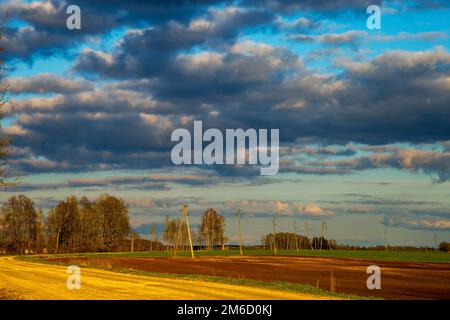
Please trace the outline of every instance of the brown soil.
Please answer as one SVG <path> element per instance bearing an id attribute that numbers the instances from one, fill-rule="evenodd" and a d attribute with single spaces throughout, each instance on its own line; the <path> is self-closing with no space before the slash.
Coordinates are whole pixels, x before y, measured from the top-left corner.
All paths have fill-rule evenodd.
<path id="1" fill-rule="evenodd" d="M 336 292 L 366 296 L 380 297 L 390 299 L 450 299 L 450 264 L 440 263 L 395 262 L 390 261 L 311 257 L 273 256 L 256 256 L 242 257 L 229 256 L 225 257 L 201 257 L 194 260 L 183 258 L 165 258 L 161 257 L 147 258 L 59 258 L 54 260 L 69 264 L 73 264 L 106 267 L 116 267 L 162 273 L 177 274 L 199 274 L 246 279 L 251 279 L 269 281 L 283 281 L 318 286 L 323 289 L 330 290 L 330 286 L 333 281 Z M 366 281 L 368 277 L 366 270 L 369 265 L 378 265 L 381 269 L 381 290 L 371 290 L 367 289 Z"/>

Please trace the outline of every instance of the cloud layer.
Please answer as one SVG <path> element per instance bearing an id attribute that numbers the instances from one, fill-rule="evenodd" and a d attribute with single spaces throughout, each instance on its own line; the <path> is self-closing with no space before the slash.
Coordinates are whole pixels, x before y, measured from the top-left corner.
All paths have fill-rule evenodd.
<path id="1" fill-rule="evenodd" d="M 30 1 L 20 0 L 7 3 L 14 21 L 5 28 L 5 50 L 1 55 L 12 71 L 9 84 L 12 101 L 1 130 L 14 140 L 8 163 L 13 172 L 25 176 L 45 173 L 84 174 L 83 178 L 70 178 L 54 183 L 27 182 L 15 187 L 14 192 L 48 192 L 52 190 L 174 192 L 179 188 L 218 188 L 229 184 L 244 188 L 260 187 L 270 183 L 291 183 L 301 175 L 336 177 L 395 169 L 413 175 L 427 174 L 435 182 L 445 186 L 450 177 L 450 59 L 448 29 L 437 21 L 429 22 L 426 28 L 419 24 L 399 29 L 397 24 L 377 32 L 365 29 L 366 7 L 372 4 L 383 5 L 383 17 L 409 17 L 408 13 L 448 12 L 449 1 L 411 1 L 407 2 L 354 0 L 281 0 L 97 1 L 77 0 L 82 12 L 82 30 L 68 32 L 65 26 L 67 1 Z M 170 160 L 170 133 L 177 128 L 192 129 L 193 120 L 202 120 L 205 128 L 281 129 L 280 174 L 276 179 L 259 179 L 258 168 L 247 166 L 204 166 L 183 168 L 187 173 L 174 168 Z M 189 198 L 198 208 L 210 205 L 223 208 L 246 207 L 249 215 L 331 219 L 342 213 L 367 215 L 382 214 L 384 225 L 412 229 L 448 231 L 448 217 L 425 210 L 423 214 L 411 212 L 410 207 L 419 203 L 373 199 L 363 202 L 342 200 L 341 206 L 317 199 L 285 200 L 278 194 L 263 200 L 243 193 L 239 200 L 217 201 Z M 128 202 L 142 213 L 150 209 L 165 214 L 182 203 L 184 196 L 161 199 L 130 197 Z M 54 69 L 43 72 L 40 63 L 54 62 Z M 99 171 L 122 172 L 116 175 L 97 177 Z M 146 174 L 137 177 L 135 170 L 144 170 Z M 420 203 L 432 209 L 433 203 Z"/>

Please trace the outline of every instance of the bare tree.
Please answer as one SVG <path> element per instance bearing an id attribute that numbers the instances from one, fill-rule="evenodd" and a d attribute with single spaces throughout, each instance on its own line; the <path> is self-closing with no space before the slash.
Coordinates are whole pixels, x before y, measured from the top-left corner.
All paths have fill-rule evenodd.
<path id="1" fill-rule="evenodd" d="M 156 228 L 155 223 L 152 222 L 150 225 L 149 232 L 150 247 L 150 251 L 153 251 L 153 245 L 156 240 Z"/>
<path id="2" fill-rule="evenodd" d="M 22 253 L 28 253 L 34 251 L 36 247 L 38 215 L 34 207 L 33 201 L 24 195 L 10 197 L 6 203 L 3 206 L 0 213 L 2 246 L 4 247 L 4 251 Z"/>
<path id="3" fill-rule="evenodd" d="M 44 215 L 43 210 L 39 208 L 37 211 L 36 232 L 36 243 L 35 247 L 37 252 L 41 253 L 45 252 L 46 244 L 46 240 L 44 232 L 45 225 L 44 224 Z"/>
<path id="4" fill-rule="evenodd" d="M 164 225 L 163 240 L 165 241 L 166 245 L 171 246 L 173 250 L 173 248 L 176 242 L 177 237 L 178 225 L 177 219 L 174 219 L 167 217 L 166 218 Z"/>
<path id="5" fill-rule="evenodd" d="M 101 217 L 103 223 L 102 228 L 102 238 L 103 242 L 101 246 L 102 250 L 113 251 L 119 249 L 122 243 L 130 233 L 131 229 L 129 219 L 128 209 L 122 199 L 105 194 L 96 199 L 95 207 L 97 216 Z"/>
<path id="6" fill-rule="evenodd" d="M 61 250 L 65 252 L 73 252 L 79 250 L 79 237 L 80 215 L 78 203 L 76 198 L 73 196 L 64 201 L 60 201 L 58 205 L 50 211 L 46 221 L 47 230 L 50 241 L 54 246 L 54 252 L 57 253 Z"/>
<path id="7" fill-rule="evenodd" d="M 201 226 L 200 231 L 205 239 L 208 250 L 212 250 L 214 246 L 219 244 L 223 246 L 226 241 L 225 232 L 225 218 L 217 213 L 214 208 L 208 208 L 203 214 L 201 222 Z"/>
<path id="8" fill-rule="evenodd" d="M 88 198 L 82 197 L 79 203 L 80 209 L 80 231 L 79 229 L 80 237 L 80 250 L 85 251 L 97 251 L 101 249 L 104 243 L 103 238 L 103 234 L 104 216 L 98 213 L 95 201 L 91 202 Z"/>
<path id="9" fill-rule="evenodd" d="M 6 78 L 7 72 L 4 60 L 0 57 L 0 121 L 5 115 L 5 108 L 9 101 L 8 94 L 8 90 L 9 86 Z M 5 136 L 0 129 L 1 134 L 0 139 L 0 185 L 5 187 L 15 182 L 8 182 L 6 172 L 5 170 L 6 160 L 5 160 L 8 154 L 8 148 L 11 142 L 9 137 Z M 4 31 L 6 23 L 7 17 L 7 12 L 5 4 L 0 4 L 0 54 L 3 54 L 4 48 Z"/>

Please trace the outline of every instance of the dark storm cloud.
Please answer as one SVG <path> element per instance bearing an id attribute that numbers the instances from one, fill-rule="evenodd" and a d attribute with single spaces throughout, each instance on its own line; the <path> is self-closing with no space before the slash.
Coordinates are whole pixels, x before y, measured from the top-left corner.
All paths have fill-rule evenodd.
<path id="1" fill-rule="evenodd" d="M 297 120 L 298 133 L 292 136 L 315 135 L 325 138 L 330 138 L 333 131 L 334 138 L 371 144 L 398 142 L 431 142 L 441 139 L 447 139 L 450 115 L 450 111 L 447 107 L 450 100 L 450 96 L 445 80 L 449 74 L 450 55 L 439 50 L 419 53 L 401 52 L 393 52 L 382 55 L 367 63 L 358 63 L 347 65 L 342 75 L 334 80 L 334 84 L 339 83 L 343 86 L 338 88 L 328 96 L 323 93 L 314 105 L 309 105 L 306 100 L 305 107 L 292 114 L 292 120 Z M 325 90 L 327 82 L 322 81 L 321 87 Z M 287 123 L 283 122 L 285 126 L 289 127 L 289 118 Z M 285 115 L 291 114 L 287 111 Z M 323 106 L 328 103 L 328 107 Z"/>
<path id="2" fill-rule="evenodd" d="M 141 123 L 141 128 L 132 125 L 133 121 L 126 122 L 127 117 L 119 121 L 91 121 L 88 128 L 87 123 L 78 118 L 65 117 L 68 119 L 62 123 L 55 120 L 47 124 L 54 127 L 47 127 L 44 121 L 36 125 L 26 137 L 16 137 L 13 143 L 17 146 L 26 145 L 33 151 L 22 158 L 10 161 L 11 165 L 23 172 L 73 172 L 103 170 L 117 170 L 130 168 L 139 169 L 159 168 L 170 164 L 170 154 L 166 139 L 164 143 L 156 141 L 161 137 L 170 137 L 170 132 L 165 135 L 159 132 L 157 137 L 157 132 Z M 45 155 L 45 158 L 37 158 L 33 155 Z M 129 143 L 128 139 L 133 139 L 135 143 Z M 64 136 L 62 131 L 67 132 Z M 58 123 L 64 126 L 59 127 Z"/>
<path id="3" fill-rule="evenodd" d="M 450 140 L 450 118 L 448 80 L 450 76 L 450 54 L 439 48 L 420 52 L 391 51 L 364 62 L 337 59 L 334 65 L 342 71 L 336 75 L 308 69 L 298 55 L 286 49 L 249 41 L 237 41 L 241 30 L 267 24 L 280 24 L 279 18 L 267 10 L 254 7 L 251 2 L 239 2 L 239 6 L 220 9 L 208 6 L 215 1 L 183 1 L 181 8 L 173 2 L 132 3 L 109 2 L 105 7 L 105 16 L 117 14 L 116 24 L 135 14 L 144 16 L 156 8 L 169 12 L 166 18 L 161 17 L 157 24 L 129 30 L 112 52 L 85 50 L 79 55 L 74 70 L 109 82 L 96 86 L 85 80 L 67 80 L 56 76 L 42 75 L 25 79 L 13 79 L 13 93 L 59 93 L 53 96 L 17 100 L 15 108 L 17 121 L 13 127 L 7 128 L 17 148 L 29 147 L 29 155 L 13 159 L 17 167 L 27 172 L 75 171 L 137 168 L 158 168 L 170 165 L 170 133 L 176 128 L 190 128 L 193 120 L 204 120 L 205 126 L 219 128 L 279 128 L 282 144 L 293 145 L 306 140 L 321 144 L 358 142 L 371 145 L 401 142 L 418 143 Z M 420 154 L 416 151 L 408 159 L 404 153 L 351 158 L 347 161 L 324 163 L 319 166 L 283 156 L 280 171 L 317 174 L 343 174 L 369 168 L 392 167 L 437 175 L 440 183 L 449 178 L 448 157 L 446 153 Z M 52 36 L 59 36 L 58 16 L 63 12 L 60 3 L 29 4 L 20 2 L 15 10 L 24 20 L 42 27 L 22 27 L 21 42 L 16 42 L 17 55 L 27 56 L 27 50 L 20 45 L 37 45 L 53 50 Z M 367 5 L 364 1 L 272 1 L 266 1 L 267 7 L 283 9 L 296 7 L 300 8 L 332 10 Z M 351 43 L 361 34 L 349 32 L 342 34 L 327 34 L 317 37 L 322 43 L 333 45 Z M 213 168 L 223 176 L 253 176 L 257 169 L 236 167 Z M 324 149 L 319 152 L 298 151 L 314 157 L 328 156 L 355 157 L 355 151 Z M 318 28 L 314 21 L 305 19 L 293 23 L 294 27 Z M 91 25 L 87 16 L 86 34 L 93 35 L 103 31 Z M 185 20 L 175 18 L 183 9 L 193 13 Z M 79 4 L 90 13 L 91 4 L 82 0 Z M 135 10 L 129 8 L 130 3 L 136 5 Z"/>
<path id="4" fill-rule="evenodd" d="M 370 144 L 378 144 L 400 142 L 430 142 L 449 139 L 450 111 L 447 107 L 450 97 L 446 80 L 450 73 L 450 55 L 441 49 L 419 52 L 394 51 L 383 54 L 370 61 L 360 63 L 343 60 L 336 61 L 336 65 L 344 70 L 338 76 L 316 73 L 306 70 L 297 56 L 289 51 L 252 43 L 238 43 L 227 48 L 225 52 L 178 56 L 165 70 L 160 72 L 150 87 L 154 95 L 160 100 L 184 106 L 181 112 L 195 114 L 200 105 L 219 115 L 217 121 L 205 114 L 199 114 L 213 126 L 225 118 L 228 125 L 258 128 L 276 128 L 282 122 L 281 139 L 294 140 L 298 138 L 314 137 L 330 142 L 346 143 L 352 141 Z M 97 71 L 101 73 L 112 73 L 121 69 L 122 63 L 109 62 L 108 58 L 101 58 L 104 62 Z M 148 70 L 149 64 L 136 59 L 132 69 L 139 70 L 141 75 L 154 76 L 154 70 Z"/>
<path id="5" fill-rule="evenodd" d="M 445 8 L 450 8 L 450 3 L 446 0 L 423 0 L 401 1 L 377 0 L 242 0 L 238 2 L 248 6 L 257 5 L 266 7 L 278 12 L 287 14 L 299 11 L 309 11 L 317 14 L 332 14 L 343 13 L 364 12 L 367 7 L 371 5 L 388 6 L 392 3 L 399 3 L 409 9 L 423 10 Z"/>
<path id="6" fill-rule="evenodd" d="M 8 40 L 4 56 L 7 60 L 18 59 L 29 61 L 39 55 L 52 55 L 58 52 L 66 54 L 81 43 L 93 37 L 100 37 L 109 34 L 112 30 L 124 27 L 137 28 L 148 26 L 159 28 L 169 23 L 170 21 L 185 24 L 193 19 L 210 14 L 213 9 L 223 5 L 249 12 L 259 11 L 267 17 L 283 14 L 293 15 L 300 12 L 314 16 L 313 20 L 303 18 L 298 20 L 298 24 L 291 26 L 299 32 L 308 33 L 309 29 L 316 28 L 321 15 L 354 12 L 365 16 L 365 10 L 370 4 L 383 5 L 383 0 L 324 0 L 320 1 L 312 0 L 243 0 L 239 1 L 231 0 L 220 1 L 211 0 L 122 1 L 118 0 L 112 1 L 104 0 L 94 1 L 86 0 L 66 1 L 49 0 L 45 1 L 8 1 L 8 9 L 12 18 L 26 22 L 28 26 L 6 29 Z M 82 30 L 71 31 L 66 29 L 67 7 L 72 4 L 80 6 L 82 13 Z M 242 29 L 244 20 L 249 21 L 249 25 L 259 25 L 272 28 L 281 27 L 275 19 L 261 19 L 252 22 L 252 16 L 242 16 L 243 21 L 234 21 L 236 30 Z M 407 6 L 422 9 L 447 6 L 446 1 L 436 0 L 432 2 L 414 1 Z M 224 37 L 229 36 L 229 32 L 225 32 Z"/>
<path id="7" fill-rule="evenodd" d="M 392 51 L 379 56 L 370 61 L 357 63 L 345 60 L 335 62 L 344 71 L 337 76 L 308 71 L 298 57 L 289 51 L 245 40 L 227 47 L 225 51 L 178 55 L 168 69 L 152 80 L 140 82 L 136 91 L 130 91 L 133 86 L 124 81 L 110 85 L 106 91 L 98 90 L 87 95 L 75 94 L 62 97 L 25 100 L 16 109 L 23 114 L 16 123 L 22 128 L 13 139 L 19 147 L 30 146 L 35 156 L 42 155 L 54 164 L 34 159 L 21 163 L 22 167 L 39 164 L 38 168 L 68 170 L 63 161 L 71 158 L 69 167 L 78 171 L 87 165 L 90 169 L 107 168 L 148 168 L 170 165 L 170 133 L 175 128 L 182 127 L 191 128 L 193 119 L 204 120 L 205 126 L 220 128 L 280 128 L 281 143 L 293 143 L 307 139 L 318 142 L 345 144 L 352 142 L 375 144 L 402 142 L 410 143 L 444 141 L 450 140 L 450 116 L 448 106 L 450 99 L 447 80 L 450 73 L 450 55 L 441 49 L 419 52 Z M 436 175 L 439 183 L 449 178 L 448 155 L 440 151 L 392 150 L 365 157 L 317 164 L 282 158 L 281 172 L 324 174 L 341 174 L 372 168 L 397 168 Z M 255 170 L 244 172 L 239 168 L 218 169 L 223 175 L 243 174 L 250 177 Z M 351 150 L 322 149 L 325 153 L 343 156 L 356 156 Z"/>
<path id="8" fill-rule="evenodd" d="M 347 1 L 279 1 L 268 0 L 263 3 L 251 1 L 226 1 L 208 0 L 200 1 L 93 1 L 81 0 L 68 2 L 51 0 L 39 2 L 12 1 L 8 3 L 8 9 L 12 18 L 27 22 L 28 26 L 13 28 L 7 28 L 6 33 L 8 40 L 5 44 L 5 52 L 4 57 L 8 60 L 19 59 L 32 62 L 33 57 L 40 55 L 50 56 L 57 52 L 66 54 L 74 47 L 94 36 L 104 36 L 114 29 L 125 26 L 132 27 L 152 26 L 159 30 L 164 29 L 169 22 L 176 23 L 183 25 L 195 18 L 210 15 L 215 5 L 237 5 L 236 9 L 246 12 L 226 25 L 221 25 L 215 30 L 216 34 L 207 36 L 228 39 L 247 26 L 265 25 L 277 28 L 274 18 L 275 13 L 294 13 L 300 10 L 307 9 L 318 13 L 323 12 L 345 11 L 351 9 L 365 9 L 370 1 L 357 0 Z M 71 31 L 66 28 L 67 15 L 66 10 L 69 4 L 79 5 L 82 11 L 82 30 Z M 301 20 L 291 28 L 304 32 L 311 28 L 317 27 L 317 23 L 310 20 Z M 156 37 L 164 32 L 156 31 L 148 35 Z M 158 55 L 154 57 L 157 61 L 165 56 L 161 53 L 158 60 Z M 189 34 L 181 34 L 187 38 Z"/>
<path id="9" fill-rule="evenodd" d="M 30 61 L 37 55 L 52 55 L 56 53 L 68 53 L 74 47 L 94 36 L 104 36 L 116 28 L 149 25 L 159 29 L 168 24 L 183 24 L 189 22 L 192 17 L 211 14 L 211 6 L 218 4 L 226 4 L 232 2 L 211 0 L 199 1 L 94 1 L 70 1 L 71 5 L 79 5 L 82 13 L 82 28 L 78 30 L 68 30 L 66 26 L 67 15 L 66 10 L 69 4 L 64 1 L 46 1 L 29 3 L 22 1 L 8 3 L 8 10 L 14 19 L 25 21 L 29 25 L 15 28 L 7 28 L 5 32 L 8 40 L 5 44 L 5 51 L 4 58 L 9 60 L 18 59 Z M 237 32 L 247 24 L 249 25 L 270 22 L 272 14 L 263 10 L 249 8 L 241 11 L 249 12 L 229 21 L 229 25 L 217 25 L 215 36 L 220 37 L 222 32 L 222 36 L 226 38 Z M 259 12 L 259 17 L 252 13 Z M 165 39 L 159 38 L 160 42 Z"/>
<path id="10" fill-rule="evenodd" d="M 184 57 L 177 60 L 172 66 L 171 72 L 154 84 L 155 95 L 161 99 L 169 99 L 175 103 L 182 102 L 186 107 L 195 103 L 210 106 L 212 112 L 217 111 L 227 117 L 235 115 L 240 114 L 245 118 L 254 116 L 258 119 L 263 118 L 258 114 L 264 106 L 255 105 L 260 101 L 248 101 L 252 99 L 266 98 L 273 100 L 278 92 L 273 92 L 273 96 L 264 92 L 271 87 L 278 91 L 285 75 L 296 70 L 299 62 L 298 57 L 286 50 L 268 48 L 250 45 L 248 49 L 254 52 L 246 55 L 246 44 L 232 47 L 231 52 L 222 57 L 211 54 Z M 241 122 L 240 126 L 251 127 L 247 120 L 235 118 L 235 122 Z M 207 122 L 213 126 L 216 122 L 220 122 L 220 118 L 215 121 L 212 116 Z M 253 91 L 258 95 L 251 97 Z M 189 81 L 194 77 L 196 81 Z"/>
<path id="11" fill-rule="evenodd" d="M 366 9 L 370 5 L 374 4 L 376 5 L 380 5 L 384 2 L 381 0 L 243 0 L 242 3 L 249 5 L 257 5 L 262 6 L 285 13 L 290 13 L 301 10 L 307 10 L 325 13 L 328 12 L 340 12 L 357 9 Z"/>
<path id="12" fill-rule="evenodd" d="M 55 34 L 66 34 L 67 38 L 76 37 L 83 35 L 89 35 L 100 34 L 109 31 L 115 24 L 120 22 L 114 20 L 113 16 L 106 14 L 100 20 L 98 15 L 91 10 L 82 10 L 82 29 L 72 32 L 67 29 L 66 20 L 69 15 L 66 12 L 67 7 L 72 4 L 76 4 L 75 1 L 66 2 L 66 1 L 51 0 L 49 1 L 34 1 L 30 2 L 20 1 L 13 1 L 8 4 L 9 13 L 11 18 L 19 19 L 28 23 L 40 31 L 44 31 Z M 107 9 L 99 7 L 98 10 Z"/>
<path id="13" fill-rule="evenodd" d="M 39 148 L 43 154 L 54 152 L 60 147 L 64 146 L 64 153 L 69 152 L 68 156 L 80 151 L 78 147 L 82 146 L 89 150 L 124 153 L 143 152 L 150 150 L 157 151 L 165 151 L 169 150 L 166 139 L 162 140 L 161 137 L 170 135 L 172 127 L 163 128 L 159 128 L 148 123 L 138 114 L 121 115 L 119 116 L 110 115 L 95 117 L 86 116 L 81 114 L 75 114 L 72 116 L 62 117 L 50 115 L 46 117 L 31 119 L 26 123 L 26 128 L 37 135 L 32 136 L 29 142 L 34 142 L 29 147 Z M 17 137 L 18 147 L 22 146 L 20 137 Z M 72 152 L 69 151 L 73 148 Z"/>
<path id="14" fill-rule="evenodd" d="M 51 34 L 46 31 L 37 30 L 31 26 L 27 26 L 16 29 L 8 28 L 5 29 L 5 34 L 8 40 L 4 42 L 4 52 L 3 56 L 5 60 L 10 60 L 19 59 L 29 61 L 34 55 L 38 54 L 46 56 L 52 56 L 56 51 L 65 50 L 69 44 L 68 37 L 63 34 Z"/>
<path id="15" fill-rule="evenodd" d="M 68 30 L 66 26 L 66 20 L 68 16 L 66 10 L 68 4 L 63 1 L 34 1 L 30 3 L 23 1 L 12 1 L 7 4 L 10 19 L 19 20 L 23 21 L 28 25 L 13 28 L 11 27 L 5 29 L 6 39 L 4 45 L 5 51 L 3 56 L 5 60 L 14 60 L 18 59 L 26 61 L 33 61 L 34 57 L 40 55 L 47 56 L 51 56 L 57 53 L 67 54 L 76 46 L 91 36 L 95 36 L 110 32 L 113 27 L 117 26 L 114 16 L 108 15 L 102 15 L 102 19 L 88 10 L 82 12 L 82 29 L 74 31 Z"/>
<path id="16" fill-rule="evenodd" d="M 207 11 L 211 6 L 220 5 L 231 5 L 235 0 L 154 0 L 150 1 L 134 0 L 98 0 L 94 2 L 87 0 L 75 0 L 70 3 L 75 4 L 89 11 L 96 16 L 114 16 L 117 24 L 123 24 L 141 22 L 146 22 L 152 24 L 157 24 L 166 22 L 170 20 L 183 21 L 188 21 L 193 17 L 197 16 Z"/>
<path id="17" fill-rule="evenodd" d="M 99 73 L 117 78 L 133 78 L 148 77 L 159 75 L 167 69 L 173 61 L 174 56 L 182 50 L 189 50 L 195 46 L 220 44 L 224 42 L 234 40 L 242 29 L 271 21 L 274 16 L 262 10 L 244 10 L 233 8 L 228 8 L 221 11 L 215 10 L 210 12 L 199 20 L 193 20 L 188 25 L 173 21 L 159 26 L 128 32 L 115 53 L 110 56 L 93 51 L 88 51 L 81 54 L 76 62 L 75 69 L 87 73 Z"/>

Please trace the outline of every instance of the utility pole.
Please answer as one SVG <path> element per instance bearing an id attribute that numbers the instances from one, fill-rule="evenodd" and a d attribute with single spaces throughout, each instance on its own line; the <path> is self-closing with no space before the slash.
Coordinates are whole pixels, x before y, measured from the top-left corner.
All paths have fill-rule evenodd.
<path id="1" fill-rule="evenodd" d="M 238 208 L 238 231 L 239 243 L 240 251 L 240 255 L 243 256 L 242 243 L 241 231 L 240 216 L 240 208 Z"/>
<path id="2" fill-rule="evenodd" d="M 149 233 L 150 247 L 150 251 L 153 251 L 153 247 L 152 234 L 152 225 L 150 225 L 149 228 Z"/>
<path id="3" fill-rule="evenodd" d="M 174 257 L 177 255 L 178 247 L 179 242 L 181 238 L 182 228 L 183 218 L 183 214 L 185 217 L 188 235 L 190 246 L 191 255 L 192 259 L 195 259 L 193 248 L 193 245 L 191 235 L 189 222 L 188 218 L 187 205 L 183 205 L 181 210 L 179 224 L 177 239 L 175 248 Z"/>
<path id="4" fill-rule="evenodd" d="M 182 229 L 183 219 L 183 213 L 184 215 L 183 208 L 180 215 L 180 216 L 178 228 L 177 238 L 175 246 L 174 255 L 174 257 L 176 257 L 178 250 L 179 243 L 181 238 Z"/>
<path id="5" fill-rule="evenodd" d="M 324 229 L 325 221 L 322 221 L 321 230 L 320 248 L 321 251 L 322 249 L 323 243 L 324 233 Z"/>
<path id="6" fill-rule="evenodd" d="M 314 250 L 312 243 L 312 238 L 310 242 L 309 240 L 308 224 L 308 223 L 309 222 L 305 221 L 305 231 L 307 239 L 310 244 L 311 250 Z"/>
<path id="7" fill-rule="evenodd" d="M 331 252 L 332 248 L 330 240 L 330 237 L 328 231 L 328 226 L 326 221 L 324 221 L 325 238 L 327 240 L 329 249 Z"/>
<path id="8" fill-rule="evenodd" d="M 276 237 L 276 232 L 275 228 L 276 224 L 275 216 L 273 216 L 273 240 L 274 248 L 274 252 L 275 256 L 277 254 Z"/>
<path id="9" fill-rule="evenodd" d="M 189 241 L 190 243 L 190 247 L 192 259 L 195 259 L 193 248 L 193 245 L 191 236 L 190 227 L 188 219 L 187 205 L 184 205 L 182 209 L 182 210 L 184 214 L 185 215 L 187 228 Z"/>
<path id="10" fill-rule="evenodd" d="M 438 245 L 437 236 L 435 233 L 434 235 L 435 249 L 437 250 L 438 249 Z"/>
<path id="11" fill-rule="evenodd" d="M 388 249 L 387 236 L 387 231 L 388 230 L 384 229 L 385 244 L 385 250 L 387 253 Z"/>
<path id="12" fill-rule="evenodd" d="M 134 251 L 134 232 L 132 232 L 131 247 L 131 253 L 135 252 Z"/>
<path id="13" fill-rule="evenodd" d="M 154 223 L 152 222 L 150 225 L 149 230 L 149 232 L 150 248 L 152 252 L 154 249 L 154 243 L 156 240 L 156 227 Z"/>
<path id="14" fill-rule="evenodd" d="M 296 221 L 294 221 L 293 224 L 295 235 L 296 247 L 296 251 L 299 252 L 298 238 L 297 231 Z"/>

